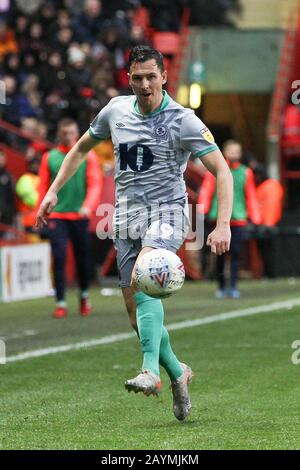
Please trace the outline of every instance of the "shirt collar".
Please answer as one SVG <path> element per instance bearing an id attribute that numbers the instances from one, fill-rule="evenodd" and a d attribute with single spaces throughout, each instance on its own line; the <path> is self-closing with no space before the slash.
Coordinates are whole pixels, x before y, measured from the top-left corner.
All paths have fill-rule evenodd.
<path id="1" fill-rule="evenodd" d="M 71 150 L 72 146 L 66 146 L 62 144 L 60 144 L 58 145 L 58 149 L 61 153 L 65 153 L 66 154 Z"/>
<path id="2" fill-rule="evenodd" d="M 139 109 L 138 102 L 137 98 L 135 98 L 134 103 L 134 109 L 137 114 L 147 116 L 149 117 L 157 114 L 165 109 L 168 105 L 171 99 L 171 98 L 165 90 L 162 90 L 163 98 L 161 103 L 158 109 L 157 109 L 153 112 L 146 114 L 142 114 Z"/>

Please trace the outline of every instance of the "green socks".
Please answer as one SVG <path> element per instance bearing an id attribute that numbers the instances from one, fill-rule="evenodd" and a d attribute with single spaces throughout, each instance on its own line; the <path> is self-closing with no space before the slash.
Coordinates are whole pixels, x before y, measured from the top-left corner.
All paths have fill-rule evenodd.
<path id="1" fill-rule="evenodd" d="M 140 341 L 144 356 L 142 370 L 149 370 L 159 376 L 159 354 L 163 323 L 164 313 L 161 302 L 158 301 L 140 292 L 139 292 L 134 295 L 137 307 L 136 310 L 136 315 Z"/>
<path id="2" fill-rule="evenodd" d="M 139 292 L 134 295 L 136 303 L 136 315 L 140 341 L 144 357 L 142 369 L 149 370 L 155 374 L 160 376 L 159 369 L 159 363 L 165 368 L 169 376 L 172 381 L 176 380 L 182 373 L 182 369 L 180 364 L 173 352 L 170 344 L 168 332 L 163 324 L 164 318 L 164 312 L 161 300 L 152 298 L 141 292 Z"/>
<path id="3" fill-rule="evenodd" d="M 171 380 L 171 381 L 175 381 L 182 375 L 183 371 L 180 363 L 174 353 L 171 347 L 169 336 L 168 332 L 165 326 L 163 326 L 162 333 L 160 348 L 160 354 L 159 359 L 161 367 L 164 367 Z"/>

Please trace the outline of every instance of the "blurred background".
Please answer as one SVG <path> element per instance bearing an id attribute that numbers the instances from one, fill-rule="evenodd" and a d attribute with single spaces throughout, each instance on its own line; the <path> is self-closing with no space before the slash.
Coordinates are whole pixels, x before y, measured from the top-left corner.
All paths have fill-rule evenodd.
<path id="1" fill-rule="evenodd" d="M 220 149 L 228 139 L 234 139 L 242 145 L 242 162 L 254 172 L 256 188 L 266 180 L 279 181 L 284 195 L 273 202 L 258 194 L 261 211 L 261 224 L 248 223 L 246 240 L 241 255 L 240 278 L 287 277 L 300 276 L 300 111 L 297 92 L 300 84 L 300 43 L 299 2 L 294 0 L 84 0 L 0 0 L 0 247 L 40 242 L 42 236 L 32 229 L 37 203 L 28 203 L 28 196 L 16 191 L 19 179 L 25 174 L 36 175 L 42 155 L 57 144 L 57 124 L 60 119 L 70 117 L 76 120 L 82 133 L 86 131 L 92 119 L 114 96 L 131 93 L 127 78 L 127 61 L 130 48 L 138 44 L 151 44 L 164 54 L 169 77 L 167 87 L 169 94 L 184 106 L 191 107 L 211 130 Z M 115 253 L 110 240 L 100 240 L 94 233 L 100 218 L 93 214 L 90 224 L 92 255 L 91 278 L 96 283 L 109 283 L 116 274 Z M 95 148 L 104 183 L 99 203 L 114 203 L 114 161 L 112 144 L 108 140 Z M 181 249 L 181 255 L 185 263 L 188 279 L 215 279 L 215 262 L 208 253 Z M 190 204 L 196 205 L 205 172 L 200 160 L 188 162 L 186 177 Z M 74 282 L 74 262 L 70 248 L 66 267 L 69 285 Z M 37 193 L 38 181 L 34 177 L 28 190 L 31 195 Z M 10 277 L 2 275 L 2 283 Z"/>

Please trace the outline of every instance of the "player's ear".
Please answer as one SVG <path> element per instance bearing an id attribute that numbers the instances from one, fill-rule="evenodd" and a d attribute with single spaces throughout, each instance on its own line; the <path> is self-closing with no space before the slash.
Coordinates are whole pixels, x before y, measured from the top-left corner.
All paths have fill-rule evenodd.
<path id="1" fill-rule="evenodd" d="M 164 72 L 162 74 L 163 79 L 162 82 L 164 84 L 166 84 L 167 80 L 167 72 L 165 69 Z"/>

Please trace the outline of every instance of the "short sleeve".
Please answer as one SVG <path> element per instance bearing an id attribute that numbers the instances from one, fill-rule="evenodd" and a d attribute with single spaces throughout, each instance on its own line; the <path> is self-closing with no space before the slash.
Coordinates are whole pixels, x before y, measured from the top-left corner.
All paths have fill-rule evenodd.
<path id="1" fill-rule="evenodd" d="M 211 132 L 205 125 L 191 110 L 187 110 L 186 114 L 183 116 L 181 128 L 180 139 L 180 143 L 181 147 L 190 152 L 194 158 L 198 157 L 202 157 L 207 154 L 215 150 L 218 150 L 218 147 Z"/>
<path id="2" fill-rule="evenodd" d="M 103 108 L 94 119 L 89 128 L 89 133 L 94 139 L 101 140 L 109 139 L 110 135 L 109 116 L 110 114 L 111 102 Z"/>

